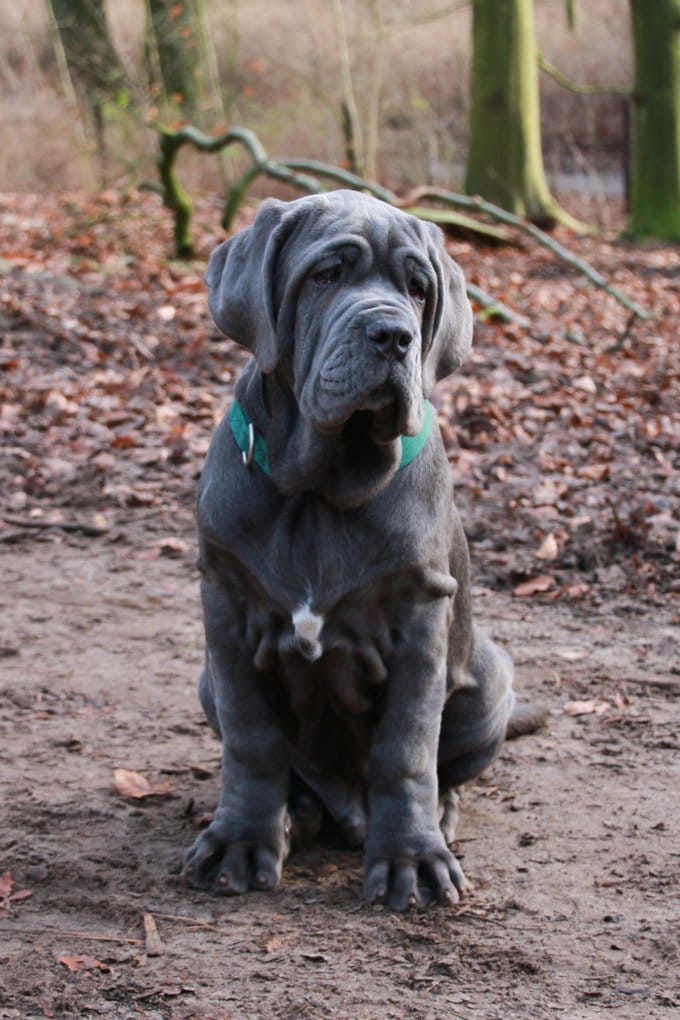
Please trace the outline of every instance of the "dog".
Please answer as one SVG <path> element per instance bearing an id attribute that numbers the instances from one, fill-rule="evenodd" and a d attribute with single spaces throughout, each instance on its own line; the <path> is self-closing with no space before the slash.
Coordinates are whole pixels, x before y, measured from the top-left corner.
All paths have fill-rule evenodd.
<path id="1" fill-rule="evenodd" d="M 182 874 L 189 886 L 228 895 L 276 887 L 290 844 L 296 794 L 302 806 L 320 802 L 353 846 L 364 845 L 364 898 L 400 910 L 437 903 L 455 903 L 467 884 L 452 849 L 458 787 L 480 773 L 500 751 L 513 707 L 512 660 L 471 623 L 469 550 L 451 492 L 450 469 L 429 398 L 436 383 L 460 367 L 472 343 L 472 315 L 461 270 L 446 253 L 439 228 L 361 193 L 343 190 L 282 202 L 271 198 L 262 204 L 251 226 L 220 245 L 211 256 L 206 277 L 211 314 L 220 330 L 253 353 L 236 386 L 234 403 L 213 437 L 201 478 L 197 510 L 206 652 L 198 693 L 208 720 L 222 742 L 222 792 L 214 817 L 186 854 Z"/>

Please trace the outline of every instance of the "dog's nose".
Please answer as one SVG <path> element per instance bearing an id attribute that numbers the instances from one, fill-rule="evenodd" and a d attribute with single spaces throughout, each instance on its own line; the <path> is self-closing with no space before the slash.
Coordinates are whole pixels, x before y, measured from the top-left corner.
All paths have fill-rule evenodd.
<path id="1" fill-rule="evenodd" d="M 382 323 L 376 323 L 368 330 L 368 339 L 377 347 L 380 354 L 386 357 L 400 360 L 404 358 L 414 338 L 413 333 L 404 327 Z"/>

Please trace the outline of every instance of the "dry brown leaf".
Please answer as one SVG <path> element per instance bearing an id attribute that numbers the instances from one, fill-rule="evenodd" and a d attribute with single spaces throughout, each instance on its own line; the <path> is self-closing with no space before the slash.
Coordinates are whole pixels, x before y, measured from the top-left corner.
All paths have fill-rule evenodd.
<path id="1" fill-rule="evenodd" d="M 548 533 L 535 554 L 536 558 L 543 560 L 554 560 L 558 555 L 559 551 L 557 542 L 553 533 Z"/>
<path id="2" fill-rule="evenodd" d="M 592 377 L 587 375 L 584 375 L 574 380 L 572 384 L 573 388 L 592 394 L 597 394 L 597 386 Z"/>
<path id="3" fill-rule="evenodd" d="M 11 904 L 27 899 L 33 895 L 33 891 L 29 889 L 18 890 L 17 892 L 13 892 L 14 884 L 11 874 L 8 870 L 0 876 L 0 898 L 1 916 L 7 916 Z"/>
<path id="4" fill-rule="evenodd" d="M 528 597 L 532 595 L 549 591 L 555 584 L 555 578 L 550 575 L 539 575 L 517 585 L 513 590 L 513 594 L 518 597 Z"/>
<path id="5" fill-rule="evenodd" d="M 604 700 L 590 699 L 591 700 L 571 701 L 564 705 L 564 712 L 568 715 L 575 717 L 590 714 L 602 714 L 610 708 L 610 703 Z"/>
<path id="6" fill-rule="evenodd" d="M 123 796 L 135 799 L 140 799 L 152 796 L 167 796 L 171 791 L 171 785 L 168 781 L 152 784 L 141 774 L 131 770 L 116 767 L 114 771 L 114 782 L 117 792 Z"/>
<path id="7" fill-rule="evenodd" d="M 582 648 L 576 648 L 566 647 L 564 648 L 558 647 L 555 651 L 558 656 L 566 661 L 575 662 L 584 659 L 587 655 L 587 651 Z"/>
<path id="8" fill-rule="evenodd" d="M 77 972 L 87 970 L 99 970 L 105 972 L 110 972 L 111 968 L 106 964 L 90 956 L 84 955 L 79 955 L 69 956 L 65 955 L 58 957 L 58 962 L 67 968 L 71 972 Z"/>
<path id="9" fill-rule="evenodd" d="M 29 889 L 24 889 L 12 894 L 9 898 L 9 902 L 16 902 L 24 900 L 30 898 L 33 894 L 33 890 Z"/>

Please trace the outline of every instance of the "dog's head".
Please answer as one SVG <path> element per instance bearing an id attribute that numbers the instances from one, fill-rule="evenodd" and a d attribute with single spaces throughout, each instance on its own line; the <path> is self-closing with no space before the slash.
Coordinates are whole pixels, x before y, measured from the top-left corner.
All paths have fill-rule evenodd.
<path id="1" fill-rule="evenodd" d="M 301 415 L 320 433 L 338 432 L 358 411 L 371 413 L 371 438 L 378 443 L 390 443 L 399 435 L 416 435 L 422 426 L 423 402 L 437 381 L 457 369 L 469 350 L 472 334 L 472 317 L 460 269 L 445 252 L 440 229 L 373 198 L 351 191 L 337 191 L 284 203 L 273 199 L 264 202 L 251 226 L 215 249 L 207 273 L 210 310 L 219 329 L 253 352 L 260 371 L 266 374 L 276 371 L 293 392 Z"/>

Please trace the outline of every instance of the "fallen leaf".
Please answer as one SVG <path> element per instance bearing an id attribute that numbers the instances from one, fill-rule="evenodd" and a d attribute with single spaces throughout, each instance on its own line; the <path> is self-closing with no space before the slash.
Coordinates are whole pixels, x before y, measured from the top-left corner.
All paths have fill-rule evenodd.
<path id="1" fill-rule="evenodd" d="M 24 889 L 12 894 L 9 898 L 9 902 L 16 902 L 24 900 L 30 898 L 33 894 L 33 890 L 29 889 Z"/>
<path id="2" fill-rule="evenodd" d="M 575 648 L 566 647 L 555 649 L 556 654 L 561 658 L 567 661 L 573 661 L 571 662 L 579 661 L 585 658 L 587 654 L 586 650 L 582 648 Z"/>
<path id="3" fill-rule="evenodd" d="M 171 557 L 175 557 L 185 555 L 189 550 L 189 545 L 181 539 L 171 536 L 160 539 L 157 544 L 160 554 Z"/>
<path id="4" fill-rule="evenodd" d="M 78 955 L 74 956 L 60 956 L 57 961 L 67 968 L 71 972 L 77 972 L 89 970 L 99 970 L 105 972 L 110 972 L 111 968 L 106 964 L 90 956 L 84 955 Z"/>
<path id="5" fill-rule="evenodd" d="M 171 784 L 167 781 L 151 785 L 144 776 L 134 771 L 120 768 L 115 768 L 114 773 L 114 782 L 117 792 L 127 798 L 140 799 L 152 796 L 167 796 L 171 791 Z"/>
<path id="6" fill-rule="evenodd" d="M 33 891 L 29 889 L 18 890 L 17 892 L 13 892 L 14 884 L 11 874 L 8 870 L 0 876 L 0 916 L 4 917 L 8 915 L 11 903 L 18 902 L 26 899 L 33 895 Z"/>
<path id="7" fill-rule="evenodd" d="M 597 386 L 592 377 L 587 375 L 578 378 L 573 381 L 573 388 L 592 394 L 597 393 Z"/>
<path id="8" fill-rule="evenodd" d="M 554 560 L 558 555 L 559 550 L 558 547 L 557 542 L 553 533 L 548 533 L 535 554 L 536 558 L 543 560 Z"/>
<path id="9" fill-rule="evenodd" d="M 568 715 L 575 717 L 590 714 L 602 714 L 610 708 L 610 703 L 604 700 L 592 699 L 591 700 L 575 701 L 570 701 L 564 705 L 564 712 Z"/>
<path id="10" fill-rule="evenodd" d="M 513 594 L 518 597 L 528 597 L 535 594 L 549 591 L 555 584 L 555 578 L 549 575 L 539 575 L 517 585 L 513 590 Z"/>

